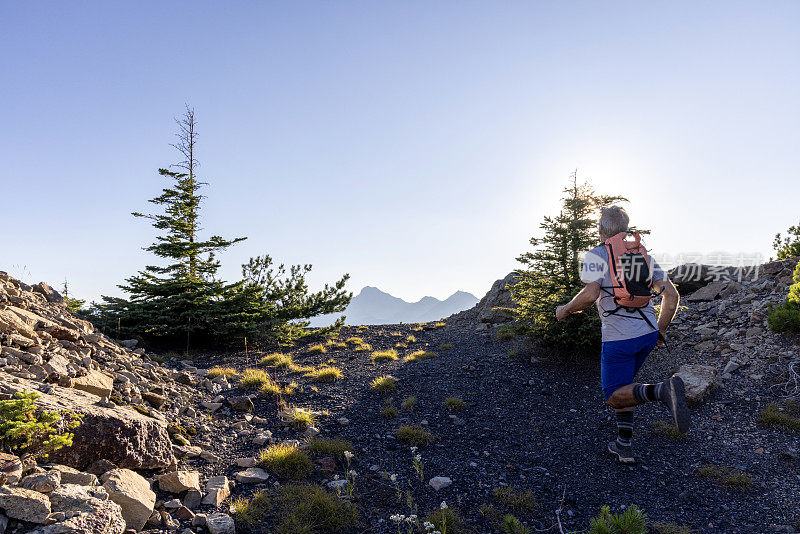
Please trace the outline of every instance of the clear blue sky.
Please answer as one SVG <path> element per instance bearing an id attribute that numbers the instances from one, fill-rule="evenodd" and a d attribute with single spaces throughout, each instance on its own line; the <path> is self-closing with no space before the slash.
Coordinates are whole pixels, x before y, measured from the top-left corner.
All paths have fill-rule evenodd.
<path id="1" fill-rule="evenodd" d="M 154 230 L 129 212 L 144 209 L 164 184 L 155 170 L 175 162 L 173 117 L 182 114 L 184 103 L 194 106 L 199 124 L 201 175 L 207 182 L 204 227 L 227 237 L 247 235 L 249 239 L 222 255 L 224 278 L 233 279 L 248 256 L 269 252 L 278 262 L 314 264 L 312 286 L 351 272 L 351 290 L 370 284 L 410 301 L 428 294 L 442 298 L 461 288 L 481 296 L 495 279 L 512 270 L 543 215 L 556 211 L 561 188 L 574 168 L 601 192 L 626 195 L 634 223 L 654 230 L 648 242 L 656 255 L 700 250 L 770 254 L 773 235 L 800 220 L 800 31 L 800 3 L 795 1 L 747 2 L 142 2 L 5 2 L 0 5 L 0 177 L 3 211 L 2 268 L 29 281 L 69 282 L 79 297 L 118 294 L 115 285 L 153 259 L 140 249 L 152 241 Z"/>

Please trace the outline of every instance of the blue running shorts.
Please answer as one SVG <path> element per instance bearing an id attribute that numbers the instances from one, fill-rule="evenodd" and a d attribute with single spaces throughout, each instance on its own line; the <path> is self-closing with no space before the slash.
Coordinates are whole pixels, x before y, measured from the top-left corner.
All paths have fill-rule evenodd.
<path id="1" fill-rule="evenodd" d="M 616 390 L 626 385 L 633 383 L 635 377 L 645 360 L 656 345 L 658 337 L 658 331 L 653 332 L 631 339 L 603 342 L 601 352 L 601 380 L 603 395 L 606 402 Z"/>

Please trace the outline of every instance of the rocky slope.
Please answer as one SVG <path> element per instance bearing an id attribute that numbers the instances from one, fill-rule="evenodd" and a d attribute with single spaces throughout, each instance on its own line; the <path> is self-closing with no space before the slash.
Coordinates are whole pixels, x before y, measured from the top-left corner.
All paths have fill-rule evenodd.
<path id="1" fill-rule="evenodd" d="M 351 499 L 359 508 L 359 525 L 353 532 L 397 533 L 391 515 L 416 513 L 421 517 L 445 503 L 457 510 L 473 532 L 497 532 L 497 515 L 512 512 L 533 528 L 558 533 L 556 511 L 565 531 L 584 529 L 605 503 L 616 509 L 635 503 L 655 522 L 673 522 L 701 532 L 793 532 L 800 515 L 796 503 L 800 488 L 800 454 L 795 433 L 762 419 L 765 409 L 796 419 L 789 399 L 799 395 L 800 350 L 788 340 L 767 331 L 766 306 L 784 298 L 796 259 L 765 265 L 754 280 L 707 282 L 685 297 L 669 339 L 669 350 L 658 349 L 644 365 L 642 379 L 649 382 L 679 371 L 692 387 L 693 427 L 686 437 L 674 434 L 660 405 L 637 408 L 634 444 L 639 462 L 634 468 L 616 465 L 604 451 L 615 430 L 612 416 L 601 400 L 597 362 L 543 360 L 522 340 L 498 341 L 496 308 L 508 305 L 507 278 L 499 281 L 478 305 L 439 324 L 346 328 L 320 349 L 317 339 L 285 351 L 296 367 L 259 364 L 260 353 L 205 354 L 190 361 L 169 360 L 163 364 L 139 350 L 121 347 L 67 312 L 58 295 L 44 284 L 31 287 L 0 274 L 2 353 L 0 360 L 0 394 L 5 398 L 17 390 L 38 391 L 41 407 L 85 414 L 73 445 L 38 463 L 8 455 L 0 455 L 0 532 L 122 532 L 126 529 L 195 532 L 274 531 L 276 518 L 268 515 L 251 526 L 233 520 L 232 500 L 290 482 L 255 464 L 258 453 L 273 443 L 296 445 L 314 458 L 314 469 L 303 481 L 335 490 L 356 476 Z M 233 374 L 207 377 L 214 365 L 264 369 L 284 390 L 282 401 L 310 412 L 314 419 L 308 428 L 291 424 L 273 395 L 254 394 Z M 306 444 L 311 437 L 347 439 L 353 459 L 315 454 Z M 433 441 L 414 452 L 396 431 L 404 424 L 428 431 Z M 308 370 L 328 365 L 339 367 L 343 375 L 333 382 L 318 381 Z M 496 495 L 498 487 L 531 491 L 523 506 Z M 397 379 L 394 391 L 379 393 L 370 383 L 383 374 Z M 397 358 L 373 359 L 373 351 L 395 349 Z M 421 351 L 432 353 L 428 359 L 405 358 Z M 412 496 L 414 511 L 398 488 Z M 728 483 L 730 473 L 741 485 Z"/>

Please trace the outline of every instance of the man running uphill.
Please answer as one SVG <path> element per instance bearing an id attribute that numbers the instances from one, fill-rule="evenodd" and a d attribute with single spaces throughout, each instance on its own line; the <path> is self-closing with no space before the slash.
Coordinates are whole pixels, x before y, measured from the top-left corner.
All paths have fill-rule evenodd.
<path id="1" fill-rule="evenodd" d="M 684 433 L 689 429 L 690 416 L 685 400 L 684 385 L 680 377 L 673 377 L 656 384 L 634 383 L 635 377 L 647 357 L 657 344 L 663 345 L 665 333 L 678 307 L 679 295 L 675 287 L 641 244 L 639 234 L 629 232 L 629 217 L 622 207 L 612 206 L 602 209 L 598 228 L 602 243 L 587 254 L 580 277 L 586 286 L 567 304 L 556 309 L 556 317 L 560 321 L 597 303 L 602 325 L 601 378 L 603 395 L 607 403 L 616 410 L 618 438 L 609 444 L 608 449 L 622 463 L 635 463 L 631 448 L 634 406 L 647 402 L 660 401 L 667 406 L 679 430 Z M 664 295 L 657 321 L 651 297 L 658 294 Z"/>

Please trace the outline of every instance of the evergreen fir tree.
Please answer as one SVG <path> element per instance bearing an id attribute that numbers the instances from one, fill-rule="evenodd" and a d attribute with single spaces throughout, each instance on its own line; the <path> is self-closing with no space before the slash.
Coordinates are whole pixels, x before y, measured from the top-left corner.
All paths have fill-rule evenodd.
<path id="1" fill-rule="evenodd" d="M 175 342 L 181 338 L 186 339 L 187 347 L 194 333 L 206 339 L 213 330 L 214 308 L 223 300 L 227 287 L 215 277 L 220 265 L 214 254 L 247 238 L 225 239 L 216 235 L 204 240 L 199 237 L 200 229 L 201 187 L 206 184 L 198 180 L 196 152 L 197 133 L 194 111 L 187 107 L 184 117 L 176 121 L 179 127 L 178 142 L 173 145 L 184 158 L 172 168 L 179 170 L 159 169 L 158 173 L 172 184 L 148 202 L 163 208 L 163 213 L 149 214 L 134 212 L 133 216 L 149 219 L 155 228 L 164 232 L 146 250 L 165 260 L 167 265 L 151 265 L 128 279 L 120 288 L 130 295 L 129 299 L 103 296 L 104 303 L 100 305 L 102 315 L 117 320 L 117 325 L 110 324 L 112 332 L 118 326 L 118 334 L 124 337 L 138 335 L 149 338 Z"/>
<path id="2" fill-rule="evenodd" d="M 125 298 L 103 296 L 103 303 L 92 305 L 88 317 L 107 333 L 119 337 L 139 336 L 162 345 L 181 345 L 188 349 L 197 344 L 241 344 L 246 337 L 255 343 L 265 340 L 290 341 L 306 334 L 307 319 L 317 315 L 344 311 L 353 295 L 343 289 L 349 275 L 315 293 L 310 293 L 305 278 L 312 266 L 291 266 L 288 273 L 282 264 L 275 271 L 270 256 L 253 257 L 243 268 L 243 279 L 233 283 L 225 283 L 216 277 L 220 264 L 215 254 L 247 238 L 225 239 L 216 235 L 206 239 L 200 238 L 201 185 L 196 174 L 195 147 L 197 136 L 193 110 L 187 108 L 185 116 L 179 121 L 178 142 L 174 146 L 184 157 L 175 167 L 180 171 L 159 169 L 159 174 L 171 181 L 171 186 L 149 202 L 164 209 L 162 213 L 150 214 L 135 212 L 133 216 L 149 219 L 154 227 L 163 232 L 146 250 L 165 260 L 165 265 L 150 265 L 118 286 L 131 297 Z M 315 331 L 319 333 L 341 326 L 342 320 L 329 328 Z"/>
<path id="3" fill-rule="evenodd" d="M 595 308 L 571 316 L 559 324 L 555 317 L 555 308 L 567 302 L 584 287 L 580 277 L 580 254 L 598 245 L 597 225 L 600 208 L 618 201 L 626 201 L 623 197 L 597 195 L 587 183 L 579 184 L 576 170 L 570 177 L 571 183 L 565 190 L 560 213 L 556 217 L 545 216 L 540 226 L 544 237 L 534 237 L 529 241 L 535 250 L 523 253 L 516 259 L 524 265 L 518 272 L 518 282 L 509 288 L 517 305 L 515 311 L 519 325 L 525 333 L 542 340 L 556 350 L 588 353 L 598 348 L 600 341 L 599 317 Z"/>
<path id="4" fill-rule="evenodd" d="M 780 233 L 776 234 L 773 244 L 773 248 L 777 251 L 777 260 L 782 260 L 794 257 L 800 256 L 800 224 L 788 228 L 786 237 L 782 238 Z"/>

